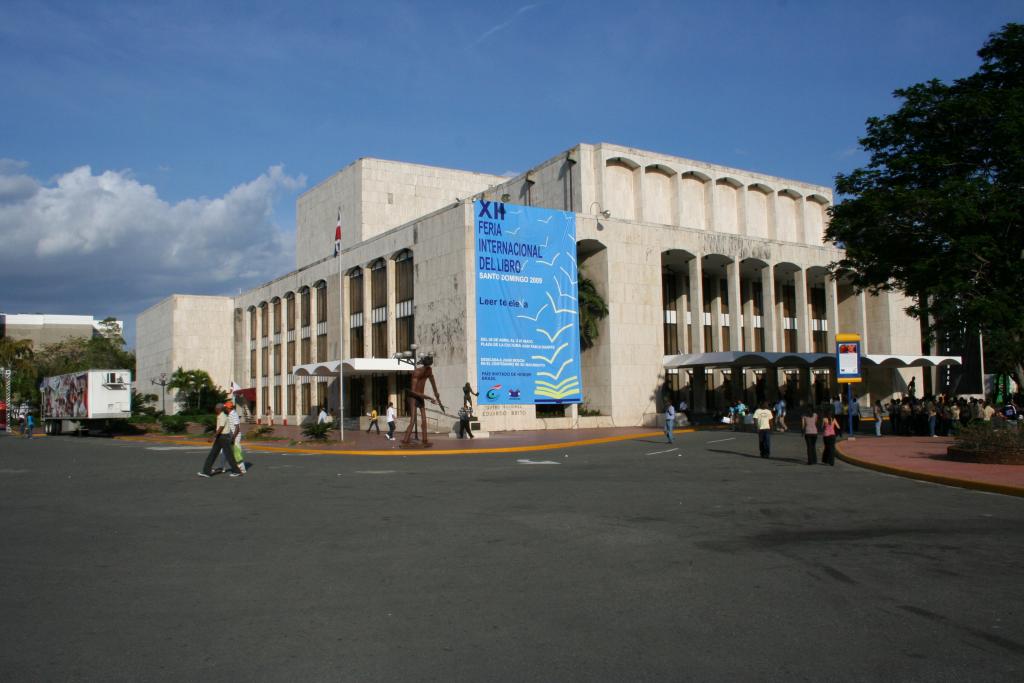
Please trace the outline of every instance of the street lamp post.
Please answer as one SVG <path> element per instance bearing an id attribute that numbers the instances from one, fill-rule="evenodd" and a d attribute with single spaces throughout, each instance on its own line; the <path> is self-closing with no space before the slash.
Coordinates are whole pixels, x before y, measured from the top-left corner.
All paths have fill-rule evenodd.
<path id="1" fill-rule="evenodd" d="M 397 352 L 393 357 L 401 364 L 403 363 L 412 366 L 415 370 L 418 360 L 418 353 L 417 355 L 418 344 L 412 343 L 407 351 Z M 413 425 L 413 434 L 419 439 L 418 428 L 415 421 L 415 410 L 410 417 Z"/>
<path id="2" fill-rule="evenodd" d="M 5 387 L 5 428 L 8 433 L 12 433 L 11 422 L 11 386 L 12 370 L 8 368 L 0 369 L 0 374 L 3 378 Z"/>
<path id="3" fill-rule="evenodd" d="M 166 373 L 161 373 L 158 379 L 151 379 L 151 384 L 161 387 L 162 391 L 161 398 L 161 412 L 166 414 L 165 403 L 165 388 L 169 382 L 168 382 Z"/>

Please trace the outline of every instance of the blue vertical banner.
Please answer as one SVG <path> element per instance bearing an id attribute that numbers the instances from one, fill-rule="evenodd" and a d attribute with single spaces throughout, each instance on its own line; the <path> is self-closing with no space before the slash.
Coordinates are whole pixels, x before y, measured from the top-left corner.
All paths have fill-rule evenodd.
<path id="1" fill-rule="evenodd" d="M 479 200 L 474 202 L 474 227 L 476 292 L 477 368 L 479 403 L 492 405 L 581 403 L 582 399 L 577 278 L 575 213 Z"/>

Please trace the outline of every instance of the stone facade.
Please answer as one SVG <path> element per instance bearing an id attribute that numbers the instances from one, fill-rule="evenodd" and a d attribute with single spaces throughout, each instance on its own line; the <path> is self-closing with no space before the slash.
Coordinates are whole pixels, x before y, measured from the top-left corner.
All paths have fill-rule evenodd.
<path id="1" fill-rule="evenodd" d="M 305 193 L 298 201 L 297 270 L 234 298 L 218 314 L 217 329 L 230 331 L 228 366 L 239 385 L 256 389 L 258 413 L 292 421 L 308 420 L 318 404 L 339 408 L 337 379 L 293 377 L 293 366 L 342 358 L 389 358 L 415 341 L 420 353 L 431 353 L 443 401 L 457 406 L 464 382 L 475 383 L 476 331 L 472 199 L 479 198 L 572 211 L 577 214 L 578 263 L 609 305 L 595 345 L 582 354 L 583 388 L 588 417 L 569 405 L 562 416 L 538 415 L 532 406 L 480 408 L 484 428 L 488 431 L 595 425 L 627 426 L 653 422 L 664 396 L 688 397 L 694 407 L 713 410 L 731 395 L 796 392 L 798 398 L 837 391 L 827 371 L 795 370 L 691 373 L 664 369 L 666 355 L 737 350 L 804 353 L 832 351 L 837 331 L 860 333 L 868 352 L 919 354 L 922 345 L 917 324 L 903 312 L 908 302 L 895 295 L 865 296 L 828 277 L 827 268 L 841 253 L 822 242 L 833 194 L 827 187 L 604 143 L 576 145 L 513 179 L 363 158 Z M 406 377 L 392 375 L 346 377 L 344 414 L 353 418 L 400 398 Z M 893 370 L 880 370 L 862 387 L 876 397 L 894 390 Z M 341 206 L 343 235 L 341 253 L 333 257 L 333 229 Z M 163 329 L 154 345 L 178 344 L 178 335 Z M 167 317 L 166 301 L 142 316 Z M 921 370 L 899 370 L 899 385 Z M 143 357 L 143 319 L 139 321 L 140 368 Z M 445 418 L 437 416 L 435 427 L 446 432 Z"/>
<path id="2" fill-rule="evenodd" d="M 137 319 L 136 336 L 136 389 L 141 393 L 157 393 L 158 405 L 166 398 L 164 411 L 172 415 L 179 411 L 176 390 L 166 390 L 166 397 L 161 396 L 161 388 L 152 382 L 164 375 L 168 378 L 177 368 L 206 370 L 218 387 L 230 387 L 233 376 L 234 350 L 234 331 L 232 323 L 233 299 L 229 297 L 173 295 L 140 313 Z"/>

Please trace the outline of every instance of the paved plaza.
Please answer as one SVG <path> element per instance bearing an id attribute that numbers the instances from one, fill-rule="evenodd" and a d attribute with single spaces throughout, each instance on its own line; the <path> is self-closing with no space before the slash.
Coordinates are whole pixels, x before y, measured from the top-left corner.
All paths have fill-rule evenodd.
<path id="1" fill-rule="evenodd" d="M 557 450 L 416 457 L 250 453 L 251 473 L 242 478 L 197 478 L 205 448 L 61 436 L 27 441 L 0 435 L 0 668 L 4 680 L 574 681 L 767 680 L 1020 681 L 1024 676 L 1024 500 L 889 476 L 849 465 L 805 467 L 799 435 L 776 436 L 773 460 L 758 459 L 755 435 L 717 431 L 679 434 L 674 447 L 655 437 Z"/>

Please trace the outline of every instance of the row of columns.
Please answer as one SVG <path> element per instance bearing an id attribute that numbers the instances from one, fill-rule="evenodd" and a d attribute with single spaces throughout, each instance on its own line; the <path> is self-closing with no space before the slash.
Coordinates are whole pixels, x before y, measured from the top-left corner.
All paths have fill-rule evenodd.
<path id="1" fill-rule="evenodd" d="M 711 348 L 706 348 L 704 336 L 704 283 L 702 258 L 691 258 L 688 263 L 688 287 L 685 304 L 677 302 L 675 307 L 682 322 L 688 309 L 691 321 L 690 336 L 686 339 L 684 322 L 680 324 L 680 350 L 689 353 L 723 351 L 721 307 L 722 293 L 716 292 L 710 311 Z M 755 280 L 741 278 L 741 264 L 737 257 L 725 266 L 727 289 L 725 293 L 729 312 L 728 349 L 754 351 L 755 319 L 752 287 Z M 776 300 L 775 264 L 769 263 L 759 269 L 762 288 L 761 326 L 764 331 L 764 352 L 780 352 L 785 350 L 782 334 L 784 329 L 784 303 Z M 811 317 L 806 270 L 798 268 L 791 275 L 795 291 L 796 353 L 812 353 Z M 824 281 L 825 289 L 825 316 L 828 349 L 833 349 L 839 325 L 839 310 L 836 280 L 826 276 Z M 852 331 L 866 338 L 866 316 L 864 294 L 856 294 Z M 717 279 L 711 286 L 718 288 Z"/>

